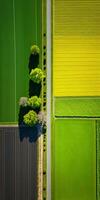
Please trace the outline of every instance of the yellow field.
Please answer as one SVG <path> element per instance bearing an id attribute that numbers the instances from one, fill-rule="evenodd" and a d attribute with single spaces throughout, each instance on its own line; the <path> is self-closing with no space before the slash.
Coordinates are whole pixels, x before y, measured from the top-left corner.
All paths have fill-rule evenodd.
<path id="1" fill-rule="evenodd" d="M 54 96 L 96 96 L 100 95 L 100 37 L 79 37 L 70 37 L 66 36 L 60 37 L 61 36 L 56 36 L 55 38 L 54 36 L 53 57 L 53 78 Z"/>
<path id="2" fill-rule="evenodd" d="M 53 0 L 53 42 L 53 92 L 54 96 L 100 96 L 100 2 L 96 0 Z"/>

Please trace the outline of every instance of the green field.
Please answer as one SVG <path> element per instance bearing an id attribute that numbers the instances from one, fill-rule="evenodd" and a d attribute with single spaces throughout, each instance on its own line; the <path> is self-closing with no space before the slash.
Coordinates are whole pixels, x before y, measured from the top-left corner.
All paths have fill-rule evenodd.
<path id="1" fill-rule="evenodd" d="M 54 124 L 54 131 L 52 137 L 52 142 L 53 140 L 52 147 L 52 200 L 96 200 L 96 122 L 95 120 L 67 119 L 55 119 Z"/>
<path id="2" fill-rule="evenodd" d="M 18 102 L 20 97 L 28 95 L 28 60 L 30 52 L 30 46 L 35 43 L 41 48 L 41 25 L 42 27 L 41 18 L 41 1 L 39 0 L 29 0 L 28 2 L 25 0 L 12 0 L 6 1 L 8 0 L 2 0 L 4 1 L 0 1 L 0 6 L 1 10 L 0 15 L 0 122 L 17 122 L 18 118 Z"/>

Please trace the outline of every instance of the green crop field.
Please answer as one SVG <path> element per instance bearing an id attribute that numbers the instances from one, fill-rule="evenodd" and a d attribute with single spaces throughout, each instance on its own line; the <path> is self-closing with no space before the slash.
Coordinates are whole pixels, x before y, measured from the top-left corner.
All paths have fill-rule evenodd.
<path id="1" fill-rule="evenodd" d="M 29 0 L 28 2 L 25 0 L 19 1 L 21 0 L 11 0 L 9 1 L 5 0 L 0 2 L 0 6 L 1 10 L 0 15 L 0 122 L 17 122 L 18 116 L 18 102 L 20 97 L 23 96 L 27 96 L 28 94 L 28 63 L 30 51 L 30 46 L 34 44 L 38 44 L 41 50 L 41 25 L 42 27 L 41 18 L 41 1 L 39 0 Z"/>
<path id="2" fill-rule="evenodd" d="M 52 139 L 53 140 L 52 149 L 52 200 L 96 200 L 96 124 L 95 120 L 67 119 L 56 119 L 54 125 L 54 131 Z"/>

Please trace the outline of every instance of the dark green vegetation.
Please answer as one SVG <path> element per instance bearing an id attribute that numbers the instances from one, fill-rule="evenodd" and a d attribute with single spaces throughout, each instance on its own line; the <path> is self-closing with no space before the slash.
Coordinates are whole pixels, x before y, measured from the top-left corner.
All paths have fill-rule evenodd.
<path id="1" fill-rule="evenodd" d="M 1 123 L 6 122 L 17 122 L 18 116 L 18 102 L 20 97 L 23 96 L 27 96 L 28 92 L 28 66 L 27 68 L 28 62 L 29 49 L 32 43 L 37 44 L 40 48 L 41 50 L 41 39 L 42 41 L 41 29 L 42 23 L 41 12 L 42 2 L 39 0 L 29 0 L 28 2 L 25 0 L 8 0 L 10 1 L 5 0 L 4 1 L 0 1 L 0 6 L 1 10 L 0 15 L 0 121 Z"/>

